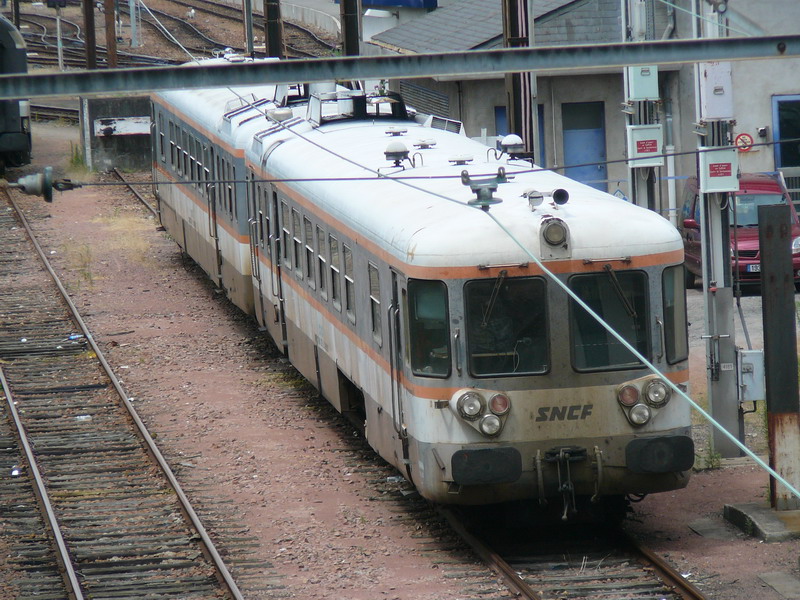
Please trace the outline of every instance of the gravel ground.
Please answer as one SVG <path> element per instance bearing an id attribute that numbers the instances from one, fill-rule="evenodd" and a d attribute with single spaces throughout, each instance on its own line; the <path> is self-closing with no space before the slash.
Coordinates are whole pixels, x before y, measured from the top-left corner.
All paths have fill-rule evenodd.
<path id="1" fill-rule="evenodd" d="M 236 525 L 257 539 L 255 553 L 272 567 L 263 577 L 277 577 L 287 598 L 395 598 L 412 600 L 470 598 L 462 583 L 430 561 L 420 523 L 410 522 L 384 503 L 371 501 L 363 492 L 367 476 L 351 470 L 339 449 L 342 444 L 341 431 L 327 423 L 330 413 L 318 404 L 306 387 L 298 386 L 252 324 L 216 293 L 142 209 L 132 207 L 119 187 L 90 186 L 57 195 L 52 206 L 27 197 L 23 202 L 46 217 L 34 223 L 77 303 L 146 421 L 170 456 L 186 456 L 181 477 L 204 481 L 207 494 L 234 505 L 239 516 Z M 745 537 L 721 520 L 724 503 L 765 502 L 768 477 L 745 461 L 734 461 L 723 468 L 696 473 L 686 490 L 650 496 L 636 506 L 627 528 L 668 559 L 712 598 L 730 600 L 781 599 L 758 575 L 776 570 L 799 576 L 800 541 L 767 544 Z M 98 176 L 66 171 L 71 145 L 77 143 L 78 129 L 53 124 L 35 126 L 35 162 L 56 166 L 56 175 L 84 181 Z M 693 381 L 703 382 L 702 351 L 692 344 Z M 699 522 L 718 525 L 713 538 L 695 533 Z M 755 440 L 760 435 L 757 422 L 749 427 Z"/>

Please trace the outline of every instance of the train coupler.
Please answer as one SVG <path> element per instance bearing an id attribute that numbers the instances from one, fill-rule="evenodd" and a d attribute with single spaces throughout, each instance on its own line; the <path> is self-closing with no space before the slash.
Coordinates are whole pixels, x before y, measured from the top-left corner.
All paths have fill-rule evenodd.
<path id="1" fill-rule="evenodd" d="M 551 463 L 556 463 L 558 471 L 558 491 L 561 493 L 563 505 L 562 520 L 567 520 L 570 513 L 575 513 L 577 510 L 574 485 L 571 478 L 570 463 L 582 461 L 587 459 L 588 453 L 586 448 L 574 446 L 551 449 L 545 452 L 545 461 Z"/>

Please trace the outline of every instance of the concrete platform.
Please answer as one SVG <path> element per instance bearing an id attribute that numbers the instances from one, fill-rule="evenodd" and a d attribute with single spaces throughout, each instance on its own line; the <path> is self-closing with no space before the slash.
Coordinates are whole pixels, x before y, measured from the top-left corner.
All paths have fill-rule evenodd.
<path id="1" fill-rule="evenodd" d="M 765 542 L 778 542 L 800 538 L 800 510 L 777 511 L 764 504 L 756 503 L 748 503 L 735 505 L 724 505 L 723 515 L 726 520 L 736 526 L 748 535 L 759 538 Z"/>

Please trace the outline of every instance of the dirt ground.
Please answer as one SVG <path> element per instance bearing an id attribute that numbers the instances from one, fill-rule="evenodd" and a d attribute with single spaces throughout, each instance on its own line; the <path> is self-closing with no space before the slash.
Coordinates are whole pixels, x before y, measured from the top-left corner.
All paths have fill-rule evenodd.
<path id="1" fill-rule="evenodd" d="M 271 366 L 277 355 L 268 351 L 255 326 L 224 301 L 179 254 L 177 248 L 146 211 L 133 205 L 121 187 L 93 185 L 56 195 L 53 204 L 44 207 L 39 199 L 25 198 L 24 203 L 47 218 L 33 218 L 33 224 L 83 314 L 156 439 L 170 456 L 186 456 L 180 477 L 205 479 L 206 494 L 234 504 L 241 517 L 237 525 L 256 538 L 258 558 L 269 563 L 283 586 L 282 594 L 291 598 L 435 600 L 471 597 L 460 582 L 430 562 L 416 525 L 398 516 L 386 503 L 374 502 L 357 491 L 364 487 L 365 474 L 352 470 L 338 449 L 342 437 L 309 401 L 309 394 Z M 780 570 L 800 577 L 800 540 L 768 545 L 744 536 L 721 520 L 724 503 L 765 502 L 768 479 L 758 468 L 737 460 L 736 465 L 696 473 L 685 490 L 648 497 L 636 506 L 628 528 L 671 562 L 711 598 L 722 600 L 777 600 L 782 597 L 758 578 L 760 574 Z M 109 177 L 69 169 L 70 143 L 77 144 L 78 128 L 56 124 L 35 125 L 35 164 L 54 166 L 56 178 L 66 176 L 76 181 L 112 181 Z M 720 526 L 726 535 L 704 538 L 689 527 L 704 519 Z M 692 368 L 703 368 L 693 351 Z"/>

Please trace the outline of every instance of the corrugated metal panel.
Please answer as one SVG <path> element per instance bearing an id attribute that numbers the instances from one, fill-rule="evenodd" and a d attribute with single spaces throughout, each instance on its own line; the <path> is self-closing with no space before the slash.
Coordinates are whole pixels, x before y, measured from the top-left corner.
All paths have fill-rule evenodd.
<path id="1" fill-rule="evenodd" d="M 450 117 L 449 110 L 449 98 L 446 94 L 429 89 L 422 86 L 405 81 L 400 81 L 400 93 L 407 105 L 424 114 L 434 115 L 446 118 Z"/>
<path id="2" fill-rule="evenodd" d="M 431 127 L 436 129 L 440 129 L 454 133 L 461 133 L 462 123 L 459 121 L 433 116 L 431 123 Z"/>

